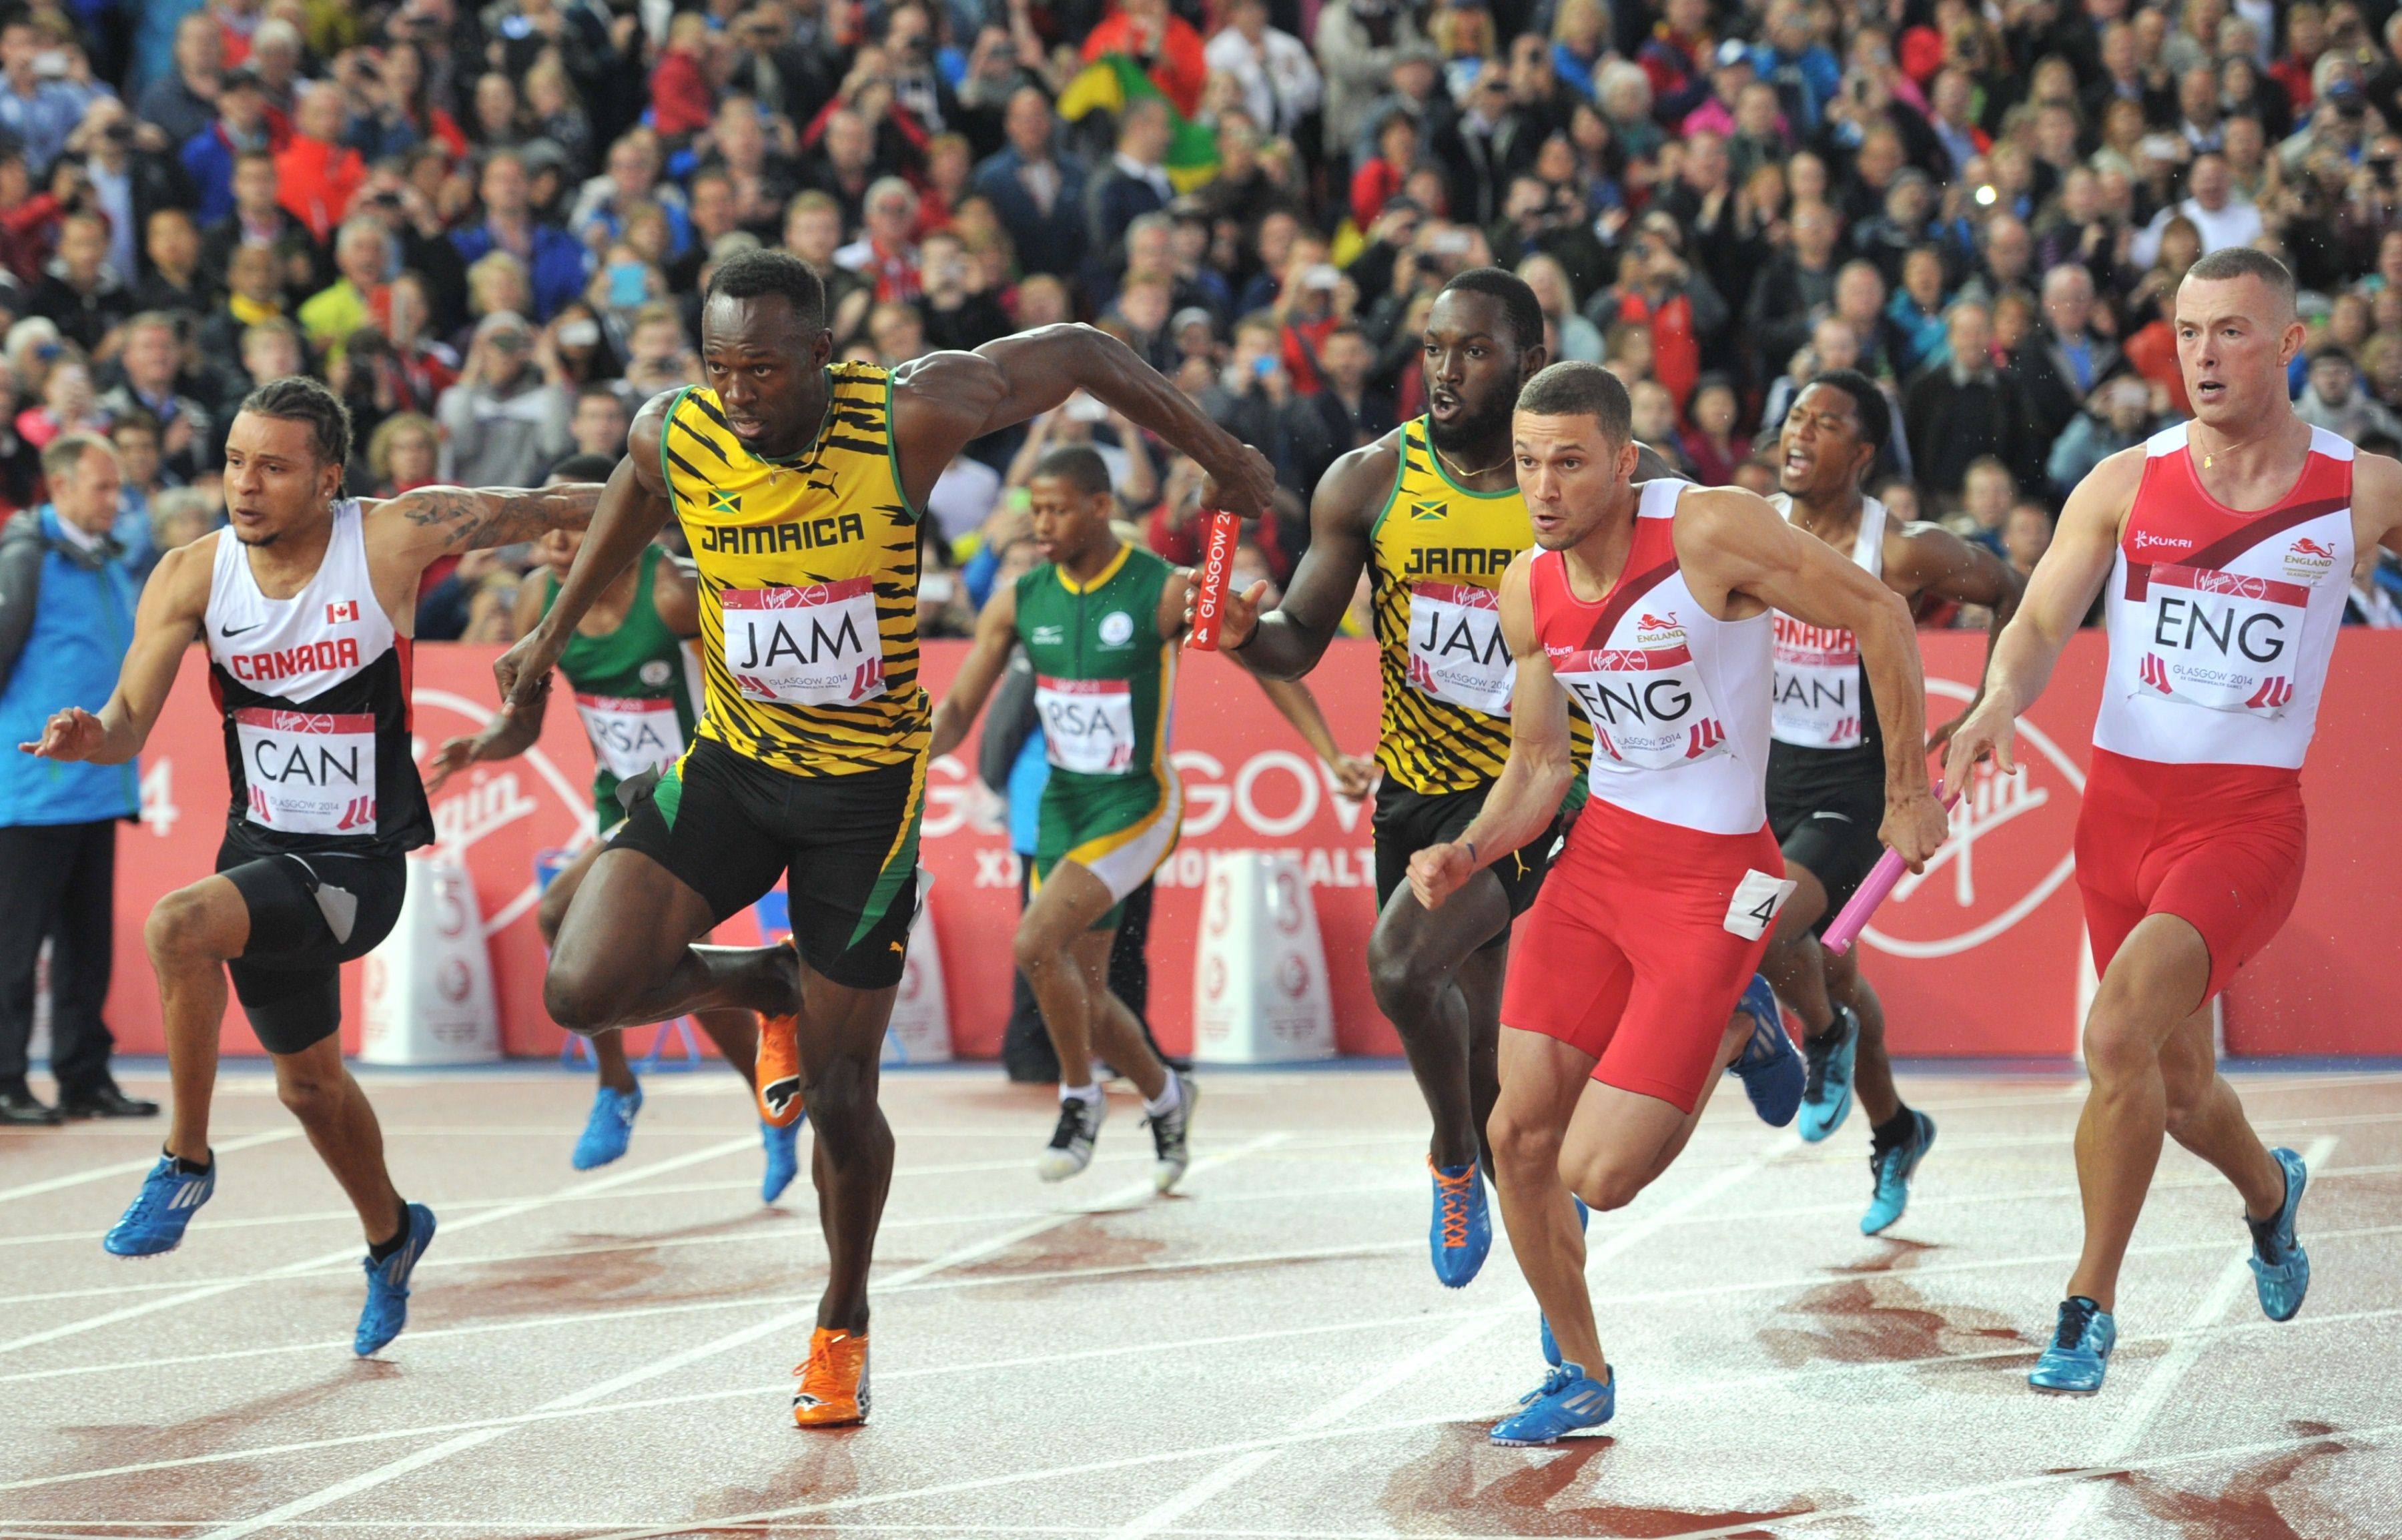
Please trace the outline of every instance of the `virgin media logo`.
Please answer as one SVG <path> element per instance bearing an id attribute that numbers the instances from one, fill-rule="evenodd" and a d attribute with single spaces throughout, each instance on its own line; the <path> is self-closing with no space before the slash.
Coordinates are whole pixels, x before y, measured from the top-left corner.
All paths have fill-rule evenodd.
<path id="1" fill-rule="evenodd" d="M 1978 765 L 1951 818 L 1951 835 L 1921 873 L 1903 876 L 1863 935 L 1877 949 L 1905 958 L 1936 958 L 1969 951 L 2007 932 L 2042 906 L 2074 872 L 2074 835 L 2085 778 L 2082 771 L 2040 727 L 2021 717 L 2016 735 L 2017 772 L 2002 777 L 1989 763 Z M 1930 721 L 1970 701 L 1975 692 L 1968 685 L 1929 677 Z"/>

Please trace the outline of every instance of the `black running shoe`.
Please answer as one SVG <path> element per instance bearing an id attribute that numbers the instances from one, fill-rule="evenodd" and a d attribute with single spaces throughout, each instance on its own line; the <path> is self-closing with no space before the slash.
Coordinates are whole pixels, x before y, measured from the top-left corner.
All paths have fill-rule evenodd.
<path id="1" fill-rule="evenodd" d="M 1058 1121 L 1049 1144 L 1038 1161 L 1038 1175 L 1043 1182 L 1057 1183 L 1080 1174 L 1088 1167 L 1106 1108 L 1105 1098 L 1097 1096 L 1089 1100 L 1075 1097 L 1062 1098 Z"/>
<path id="2" fill-rule="evenodd" d="M 1172 1189 L 1189 1168 L 1188 1133 L 1190 1121 L 1198 1091 L 1190 1079 L 1171 1068 L 1168 1072 L 1180 1093 L 1176 1105 L 1166 1112 L 1148 1117 L 1155 1149 L 1153 1178 L 1155 1190 L 1164 1194 Z"/>

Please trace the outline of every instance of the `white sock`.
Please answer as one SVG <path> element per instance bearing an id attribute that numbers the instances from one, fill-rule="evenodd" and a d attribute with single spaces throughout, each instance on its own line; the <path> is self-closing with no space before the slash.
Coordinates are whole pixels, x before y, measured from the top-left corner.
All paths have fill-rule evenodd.
<path id="1" fill-rule="evenodd" d="M 1063 1082 L 1060 1087 L 1060 1098 L 1063 1102 L 1073 1100 L 1095 1104 L 1101 1100 L 1102 1093 L 1097 1080 L 1081 1086 L 1072 1086 Z"/>
<path id="2" fill-rule="evenodd" d="M 1146 1114 L 1153 1117 L 1162 1116 L 1175 1108 L 1180 1100 L 1180 1088 L 1178 1075 L 1172 1069 L 1167 1072 L 1166 1080 L 1162 1093 L 1156 1099 L 1146 1098 L 1143 1105 Z"/>

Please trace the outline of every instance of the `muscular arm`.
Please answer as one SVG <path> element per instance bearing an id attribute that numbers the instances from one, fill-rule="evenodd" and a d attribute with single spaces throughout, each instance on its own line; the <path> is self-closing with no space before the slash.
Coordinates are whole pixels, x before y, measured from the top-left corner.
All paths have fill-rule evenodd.
<path id="1" fill-rule="evenodd" d="M 185 651 L 203 621 L 214 553 L 214 541 L 203 539 L 172 551 L 163 557 L 143 591 L 135 619 L 134 633 L 115 690 L 98 716 L 73 707 L 51 716 L 39 741 L 19 746 L 21 750 L 49 759 L 111 764 L 128 763 L 139 753 L 171 691 Z M 230 532 L 218 532 L 216 540 L 232 539 Z"/>
<path id="2" fill-rule="evenodd" d="M 2015 614 L 1994 645 L 1977 708 L 1953 736 L 1946 763 L 1946 783 L 1958 787 L 1975 762 L 1990 753 L 2005 773 L 2016 768 L 2011 745 L 2015 719 L 2038 698 L 2070 638 L 2074 636 L 2111 571 L 2120 529 L 2141 478 L 2146 451 L 2139 446 L 2108 457 L 2069 495 L 2051 544 L 2037 564 Z"/>
<path id="3" fill-rule="evenodd" d="M 654 397 L 636 417 L 629 434 L 628 450 L 590 509 L 588 534 L 548 614 L 494 664 L 504 713 L 523 708 L 535 694 L 547 688 L 551 671 L 584 615 L 664 526 L 672 509 L 658 452 L 670 392 Z"/>
<path id="4" fill-rule="evenodd" d="M 571 483 L 539 488 L 471 488 L 430 486 L 366 506 L 366 531 L 380 571 L 387 561 L 398 560 L 413 574 L 443 556 L 528 542 L 554 529 L 582 529 L 589 523 L 602 489 L 598 483 Z"/>
<path id="5" fill-rule="evenodd" d="M 1924 679 L 1908 604 L 1893 589 L 1849 560 L 1827 543 L 1789 524 L 1756 495 L 1732 488 L 1688 494 L 1679 505 L 1674 536 L 1684 573 L 1704 606 L 1721 595 L 1723 610 L 1742 610 L 1749 600 L 1787 613 L 1813 626 L 1850 630 L 1857 639 L 1886 746 L 1886 841 L 1916 866 L 1931 856 L 1945 835 L 1945 818 L 1929 791 L 1924 748 Z"/>
<path id="6" fill-rule="evenodd" d="M 1008 664 L 1015 638 L 1015 588 L 1011 584 L 995 592 L 979 617 L 971 649 L 932 716 L 931 757 L 936 759 L 953 751 L 964 739 Z"/>
<path id="7" fill-rule="evenodd" d="M 1398 450 L 1389 442 L 1380 441 L 1339 457 L 1319 483 L 1311 503 L 1311 539 L 1279 605 L 1264 615 L 1257 612 L 1264 585 L 1240 595 L 1229 594 L 1220 638 L 1221 650 L 1263 679 L 1294 680 L 1313 670 L 1340 627 L 1370 554 L 1369 532 L 1374 517 L 1395 483 Z"/>
<path id="8" fill-rule="evenodd" d="M 2015 614 L 2024 592 L 2025 582 L 2015 570 L 1985 547 L 1969 543 L 1937 525 L 1923 522 L 1908 525 L 1898 532 L 1899 560 L 1885 563 L 1886 583 L 1910 599 L 1925 595 L 1959 603 L 1983 606 L 1990 612 L 1987 666 L 2005 628 Z M 1934 735 L 1929 748 L 1940 746 L 1975 709 L 1979 700 L 1973 696 L 1966 710 Z"/>
<path id="9" fill-rule="evenodd" d="M 1000 338 L 971 352 L 937 351 L 903 365 L 894 375 L 895 433 L 905 496 L 919 508 L 944 468 L 970 441 L 1054 409 L 1079 388 L 1195 461 L 1210 476 L 1208 505 L 1252 519 L 1268 510 L 1275 488 L 1274 472 L 1261 454 L 1218 426 L 1183 392 L 1113 337 L 1082 324 L 1058 324 Z"/>
<path id="10" fill-rule="evenodd" d="M 1411 880 L 1421 903 L 1431 909 L 1480 870 L 1536 837 L 1551 823 L 1574 777 L 1568 701 L 1535 633 L 1528 576 L 1531 553 L 1521 553 L 1506 571 L 1500 589 L 1499 612 L 1502 633 L 1517 667 L 1511 718 L 1512 741 L 1504 769 L 1477 815 L 1458 840 L 1420 851 L 1411 862 Z"/>
<path id="11" fill-rule="evenodd" d="M 2385 456 L 2363 452 L 2355 457 L 2354 509 L 2355 549 L 2364 552 L 2379 545 L 2397 555 L 2402 555 L 2402 463 Z"/>

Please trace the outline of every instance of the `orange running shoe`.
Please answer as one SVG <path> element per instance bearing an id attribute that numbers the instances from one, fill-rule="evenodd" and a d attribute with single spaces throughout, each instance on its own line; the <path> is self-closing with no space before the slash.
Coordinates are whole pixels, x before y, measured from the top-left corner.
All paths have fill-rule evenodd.
<path id="1" fill-rule="evenodd" d="M 794 1423 L 803 1428 L 841 1426 L 864 1423 L 869 1412 L 868 1339 L 864 1334 L 819 1327 L 813 1331 L 808 1359 L 794 1371 L 802 1380 L 794 1400 Z"/>
<path id="2" fill-rule="evenodd" d="M 797 1015 L 762 1015 L 758 1030 L 754 1071 L 755 1099 L 762 1122 L 775 1128 L 788 1127 L 798 1121 L 805 1112 L 805 1085 L 797 1043 Z"/>

